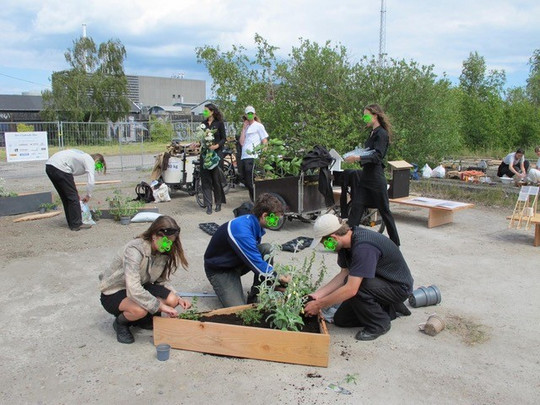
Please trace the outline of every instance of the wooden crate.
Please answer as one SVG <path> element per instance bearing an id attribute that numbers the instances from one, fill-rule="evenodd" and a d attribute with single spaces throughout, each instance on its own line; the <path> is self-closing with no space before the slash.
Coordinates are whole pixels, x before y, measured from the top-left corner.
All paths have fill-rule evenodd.
<path id="1" fill-rule="evenodd" d="M 328 360 L 330 337 L 324 321 L 319 315 L 320 334 L 313 333 L 286 331 L 245 326 L 232 325 L 209 322 L 203 322 L 173 318 L 154 317 L 154 345 L 165 343 L 170 344 L 172 348 L 212 354 L 271 361 L 324 367 L 328 367 Z M 227 314 L 239 312 L 250 307 L 250 305 L 240 306 L 220 309 L 204 314 L 209 315 Z"/>

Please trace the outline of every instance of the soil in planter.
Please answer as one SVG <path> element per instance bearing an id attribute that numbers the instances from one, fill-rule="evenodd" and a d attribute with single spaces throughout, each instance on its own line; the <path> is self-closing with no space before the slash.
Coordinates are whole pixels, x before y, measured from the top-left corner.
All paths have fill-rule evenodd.
<path id="1" fill-rule="evenodd" d="M 198 321 L 205 322 L 211 322 L 227 324 L 231 325 L 248 326 L 272 329 L 269 323 L 264 320 L 268 317 L 268 314 L 263 315 L 261 322 L 249 325 L 245 325 L 242 320 L 238 315 L 233 313 L 234 314 L 226 314 L 207 316 L 202 315 Z M 306 317 L 302 316 L 302 318 L 304 325 L 300 331 L 308 333 L 320 333 L 320 329 L 319 324 L 317 317 Z"/>

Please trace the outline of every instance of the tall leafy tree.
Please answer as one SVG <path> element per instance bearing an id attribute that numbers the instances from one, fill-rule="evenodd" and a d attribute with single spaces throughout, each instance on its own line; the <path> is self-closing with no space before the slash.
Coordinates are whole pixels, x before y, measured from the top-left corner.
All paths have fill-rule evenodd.
<path id="1" fill-rule="evenodd" d="M 101 44 L 97 48 L 93 40 L 87 37 L 81 37 L 73 42 L 73 47 L 65 52 L 65 58 L 70 67 L 68 70 L 52 73 L 52 90 L 43 92 L 44 109 L 43 114 L 46 119 L 56 119 L 80 122 L 91 122 L 111 120 L 115 122 L 128 114 L 130 106 L 127 96 L 127 81 L 123 68 L 123 62 L 126 56 L 126 50 L 119 40 L 110 40 Z"/>
<path id="2" fill-rule="evenodd" d="M 506 79 L 504 71 L 494 70 L 487 72 L 485 59 L 476 52 L 472 52 L 463 64 L 463 69 L 460 78 L 460 88 L 463 94 L 461 105 L 462 126 L 461 130 L 466 144 L 474 150 L 481 149 L 488 149 L 507 148 L 510 144 L 504 128 L 503 111 L 504 113 L 503 89 Z"/>
<path id="3" fill-rule="evenodd" d="M 530 72 L 529 76 L 527 80 L 527 93 L 531 101 L 538 107 L 540 107 L 540 49 L 536 49 L 533 54 L 529 60 Z"/>

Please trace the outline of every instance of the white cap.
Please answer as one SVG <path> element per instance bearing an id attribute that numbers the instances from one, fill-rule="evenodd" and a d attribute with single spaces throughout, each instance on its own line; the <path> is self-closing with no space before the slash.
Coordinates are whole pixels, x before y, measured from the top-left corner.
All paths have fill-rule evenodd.
<path id="1" fill-rule="evenodd" d="M 329 235 L 335 232 L 340 229 L 342 225 L 338 217 L 332 214 L 324 214 L 316 219 L 314 226 L 314 231 L 313 240 L 310 248 L 315 248 L 319 244 L 322 237 Z"/>
<path id="2" fill-rule="evenodd" d="M 245 114 L 251 113 L 255 114 L 255 110 L 253 106 L 247 106 L 245 109 Z"/>

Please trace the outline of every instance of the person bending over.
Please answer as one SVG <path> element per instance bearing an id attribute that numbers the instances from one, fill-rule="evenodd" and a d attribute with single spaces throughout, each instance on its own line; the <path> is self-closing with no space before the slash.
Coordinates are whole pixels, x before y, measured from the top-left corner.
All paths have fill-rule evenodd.
<path id="1" fill-rule="evenodd" d="M 253 208 L 253 214 L 243 215 L 229 221 L 219 227 L 212 237 L 204 255 L 204 266 L 207 277 L 218 297 L 224 307 L 243 305 L 246 301 L 243 291 L 241 277 L 251 271 L 254 275 L 251 289 L 248 295 L 248 303 L 254 302 L 258 291 L 257 286 L 263 282 L 266 278 L 274 276 L 273 267 L 268 261 L 268 256 L 271 252 L 270 244 L 260 243 L 266 228 L 282 216 L 285 209 L 276 197 L 268 193 L 263 193 L 257 200 Z"/>
<path id="2" fill-rule="evenodd" d="M 330 282 L 310 295 L 311 300 L 305 306 L 305 313 L 310 316 L 316 315 L 321 309 L 341 303 L 334 316 L 334 324 L 341 327 L 362 327 L 356 335 L 356 339 L 364 341 L 373 340 L 388 332 L 391 327 L 391 320 L 395 319 L 397 314 L 410 315 L 410 312 L 403 303 L 412 292 L 413 278 L 407 265 L 399 249 L 391 240 L 376 232 L 357 226 L 351 228 L 346 223 L 342 223 L 336 215 L 326 214 L 318 218 L 314 225 L 314 239 L 312 247 L 322 242 L 326 249 L 338 252 L 337 263 L 342 269 Z"/>
<path id="3" fill-rule="evenodd" d="M 83 224 L 80 201 L 87 202 L 90 200 L 95 181 L 95 171 L 102 171 L 106 175 L 106 163 L 102 154 L 93 154 L 91 155 L 76 149 L 70 149 L 57 152 L 46 162 L 46 173 L 60 196 L 64 209 L 66 220 L 70 229 L 76 231 L 92 227 Z M 79 195 L 75 184 L 74 177 L 87 173 L 87 191 L 85 196 L 81 198 Z"/>

